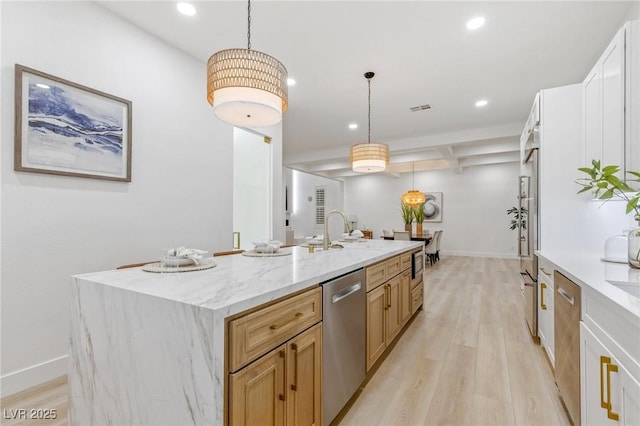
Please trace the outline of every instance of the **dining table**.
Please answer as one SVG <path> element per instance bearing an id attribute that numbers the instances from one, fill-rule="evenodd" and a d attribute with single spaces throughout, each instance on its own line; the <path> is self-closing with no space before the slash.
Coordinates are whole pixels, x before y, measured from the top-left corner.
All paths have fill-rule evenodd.
<path id="1" fill-rule="evenodd" d="M 413 241 L 423 241 L 426 243 L 424 244 L 429 244 L 433 236 L 434 235 L 428 234 L 418 234 L 412 233 L 409 238 Z M 380 237 L 386 240 L 394 240 L 394 236 L 382 236 Z"/>

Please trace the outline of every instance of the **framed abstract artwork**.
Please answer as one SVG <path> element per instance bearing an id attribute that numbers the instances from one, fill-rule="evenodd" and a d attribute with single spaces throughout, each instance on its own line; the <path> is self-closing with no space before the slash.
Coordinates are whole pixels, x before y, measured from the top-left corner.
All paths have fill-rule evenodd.
<path id="1" fill-rule="evenodd" d="M 424 222 L 442 222 L 443 192 L 424 192 L 426 195 L 425 207 L 424 212 Z"/>
<path id="2" fill-rule="evenodd" d="M 131 132 L 132 102 L 127 100 L 108 94 L 17 64 L 15 70 L 15 144 L 14 167 L 15 171 L 42 173 L 131 182 Z"/>

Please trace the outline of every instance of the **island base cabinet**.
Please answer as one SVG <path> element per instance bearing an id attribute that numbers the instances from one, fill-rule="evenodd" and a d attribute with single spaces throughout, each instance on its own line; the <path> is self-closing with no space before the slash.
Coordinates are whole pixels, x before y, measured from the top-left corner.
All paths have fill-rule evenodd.
<path id="1" fill-rule="evenodd" d="M 580 326 L 581 350 L 581 375 L 582 425 L 614 425 L 623 426 L 640 424 L 640 385 L 590 330 L 582 322 Z"/>
<path id="2" fill-rule="evenodd" d="M 322 357 L 322 324 L 320 323 L 297 336 L 235 373 L 230 374 L 229 397 L 229 425 L 248 425 L 322 426 L 321 379 Z"/>
<path id="3" fill-rule="evenodd" d="M 371 368 L 384 351 L 386 347 L 385 332 L 385 323 L 387 300 L 387 285 L 383 285 L 367 293 L 367 308 L 366 312 L 367 318 L 367 356 L 366 365 L 367 371 Z"/>

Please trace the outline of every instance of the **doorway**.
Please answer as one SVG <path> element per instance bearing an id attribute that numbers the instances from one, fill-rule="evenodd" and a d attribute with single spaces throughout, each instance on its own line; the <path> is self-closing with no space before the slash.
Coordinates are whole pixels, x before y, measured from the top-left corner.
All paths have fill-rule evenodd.
<path id="1" fill-rule="evenodd" d="M 271 238 L 272 232 L 272 194 L 271 151 L 270 138 L 252 130 L 243 129 L 234 127 L 233 150 L 233 248 L 247 250 L 253 248 L 252 242 Z"/>

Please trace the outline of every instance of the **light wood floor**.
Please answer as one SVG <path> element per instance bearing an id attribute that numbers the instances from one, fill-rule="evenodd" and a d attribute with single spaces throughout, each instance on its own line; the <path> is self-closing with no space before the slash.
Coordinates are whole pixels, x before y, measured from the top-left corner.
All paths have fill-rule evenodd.
<path id="1" fill-rule="evenodd" d="M 406 425 L 570 425 L 559 399 L 549 364 L 541 348 L 533 343 L 524 320 L 523 303 L 518 284 L 517 261 L 497 259 L 461 257 L 443 257 L 439 263 L 425 270 L 425 305 L 372 378 L 341 422 L 341 426 Z M 65 377 L 1 400 L 2 415 L 0 423 L 4 425 L 67 425 L 67 385 Z M 27 409 L 57 409 L 57 418 L 53 420 L 9 420 L 11 410 Z"/>
<path id="2" fill-rule="evenodd" d="M 560 402 L 550 366 L 541 347 L 533 343 L 524 319 L 523 302 L 518 283 L 518 263 L 514 260 L 462 257 L 444 257 L 435 266 L 425 268 L 425 306 L 402 336 L 340 423 L 341 426 L 362 425 L 570 425 L 569 421 Z"/>

